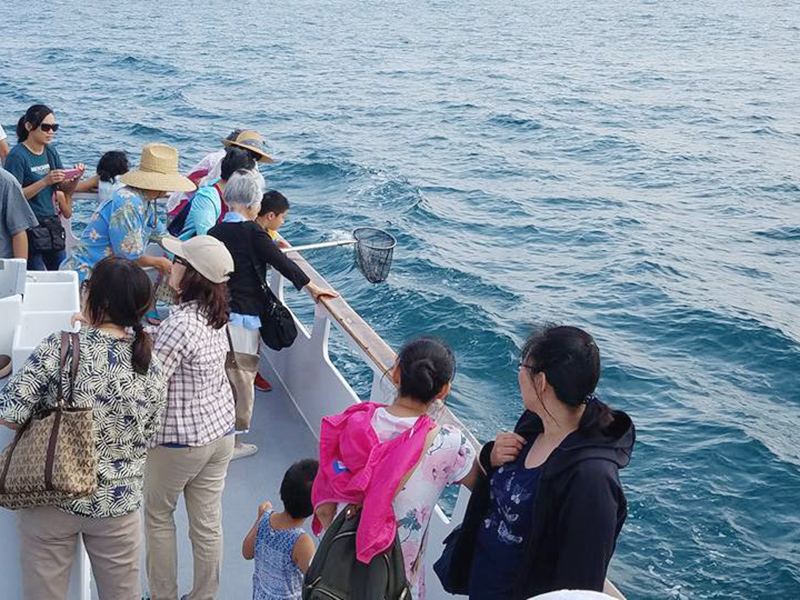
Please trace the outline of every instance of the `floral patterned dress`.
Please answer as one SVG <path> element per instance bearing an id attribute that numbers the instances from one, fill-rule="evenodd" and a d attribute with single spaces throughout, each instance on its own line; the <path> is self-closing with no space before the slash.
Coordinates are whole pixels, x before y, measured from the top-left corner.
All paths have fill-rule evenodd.
<path id="1" fill-rule="evenodd" d="M 148 202 L 139 190 L 124 185 L 115 191 L 111 198 L 100 204 L 91 217 L 82 233 L 78 244 L 72 249 L 71 254 L 61 265 L 61 270 L 77 270 L 81 282 L 86 279 L 94 266 L 105 257 L 113 255 L 135 260 L 142 256 L 153 233 L 163 233 L 163 225 L 158 222 L 155 202 Z"/>
<path id="2" fill-rule="evenodd" d="M 422 600 L 425 596 L 425 580 L 424 557 L 429 522 L 434 508 L 446 486 L 457 483 L 469 474 L 475 458 L 475 450 L 464 434 L 458 428 L 446 425 L 442 427 L 428 450 L 426 455 L 395 499 L 393 504 L 398 526 L 398 533 L 404 558 L 406 573 L 414 600 Z M 372 424 L 381 442 L 391 439 L 413 426 L 417 419 L 396 417 L 381 408 L 374 413 Z"/>

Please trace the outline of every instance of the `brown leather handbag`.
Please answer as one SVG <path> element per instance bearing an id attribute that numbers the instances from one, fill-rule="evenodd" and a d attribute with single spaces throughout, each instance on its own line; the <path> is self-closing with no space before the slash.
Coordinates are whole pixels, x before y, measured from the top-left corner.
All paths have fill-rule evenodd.
<path id="1" fill-rule="evenodd" d="M 235 430 L 240 431 L 245 431 L 249 429 L 251 423 L 255 396 L 254 381 L 258 371 L 259 355 L 235 351 L 229 330 L 226 325 L 226 331 L 229 343 L 229 350 L 226 357 L 225 370 L 232 389 L 235 403 Z"/>
<path id="2" fill-rule="evenodd" d="M 55 504 L 91 495 L 97 491 L 97 455 L 93 431 L 93 409 L 75 407 L 73 395 L 80 354 L 79 337 L 74 333 L 62 332 L 61 339 L 60 375 L 57 404 L 54 408 L 35 414 L 19 428 L 13 441 L 0 455 L 0 506 L 14 510 Z M 69 380 L 65 383 L 65 373 L 69 355 L 70 339 L 72 348 Z M 69 388 L 68 399 L 64 394 L 65 387 Z"/>

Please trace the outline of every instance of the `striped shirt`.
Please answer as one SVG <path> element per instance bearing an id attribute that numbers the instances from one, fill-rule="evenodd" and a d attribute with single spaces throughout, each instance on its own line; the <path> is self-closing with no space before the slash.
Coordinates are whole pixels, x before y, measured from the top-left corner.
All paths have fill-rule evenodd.
<path id="1" fill-rule="evenodd" d="M 202 446 L 217 440 L 233 429 L 235 422 L 235 408 L 232 390 L 225 371 L 225 361 L 229 346 L 225 328 L 217 330 L 211 327 L 195 302 L 177 305 L 156 331 L 154 351 L 161 361 L 163 374 L 168 378 L 167 402 L 159 430 L 151 442 L 151 446 L 174 444 L 189 446 Z"/>

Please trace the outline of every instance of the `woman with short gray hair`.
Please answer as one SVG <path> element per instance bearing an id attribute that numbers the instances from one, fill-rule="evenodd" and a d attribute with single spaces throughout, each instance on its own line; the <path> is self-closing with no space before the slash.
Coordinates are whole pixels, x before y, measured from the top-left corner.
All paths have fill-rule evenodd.
<path id="1" fill-rule="evenodd" d="M 300 267 L 284 254 L 273 241 L 265 230 L 255 222 L 261 205 L 262 193 L 257 177 L 252 171 L 239 170 L 229 179 L 224 196 L 228 211 L 221 222 L 209 230 L 208 234 L 222 241 L 232 255 L 234 262 L 234 271 L 228 283 L 231 310 L 230 327 L 234 350 L 257 355 L 262 316 L 267 306 L 262 286 L 265 281 L 267 267 L 273 267 L 299 290 L 305 287 L 317 301 L 321 296 L 336 297 L 336 293 L 314 285 Z M 258 452 L 256 445 L 237 443 L 233 458 L 238 458 Z"/>

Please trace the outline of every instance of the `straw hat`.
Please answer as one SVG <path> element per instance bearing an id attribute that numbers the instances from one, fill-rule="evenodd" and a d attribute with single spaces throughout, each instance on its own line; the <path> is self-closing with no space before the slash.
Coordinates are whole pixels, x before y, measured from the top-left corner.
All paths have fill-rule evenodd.
<path id="1" fill-rule="evenodd" d="M 235 140 L 222 139 L 221 143 L 227 147 L 232 146 L 239 147 L 257 154 L 260 156 L 258 162 L 267 163 L 273 163 L 274 161 L 271 157 L 267 155 L 264 149 L 265 142 L 263 138 L 258 132 L 250 130 L 244 130 L 239 133 Z"/>
<path id="2" fill-rule="evenodd" d="M 129 171 L 118 178 L 122 183 L 141 189 L 166 192 L 171 191 L 187 192 L 194 191 L 197 187 L 189 179 L 180 175 L 178 171 L 178 152 L 174 147 L 160 143 L 146 144 L 142 149 L 140 169 Z"/>

